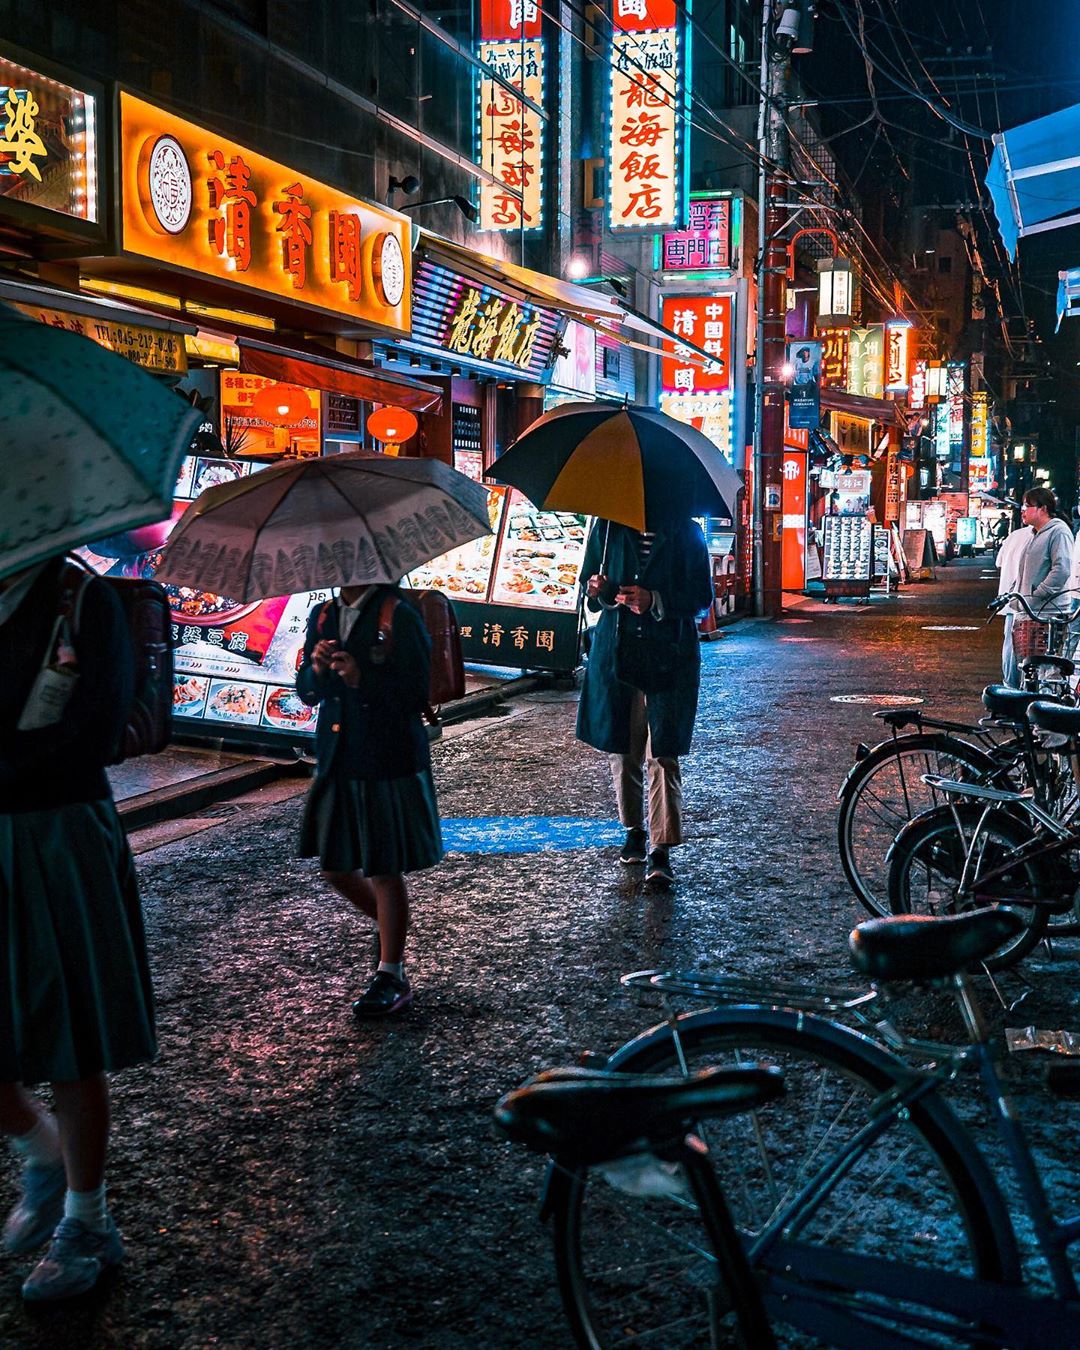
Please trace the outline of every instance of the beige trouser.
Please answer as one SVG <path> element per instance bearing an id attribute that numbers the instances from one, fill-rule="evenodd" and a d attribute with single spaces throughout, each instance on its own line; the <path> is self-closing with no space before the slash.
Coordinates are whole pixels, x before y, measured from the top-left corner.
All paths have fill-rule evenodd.
<path id="1" fill-rule="evenodd" d="M 609 755 L 617 799 L 620 821 L 625 828 L 643 828 L 645 823 L 643 760 L 648 774 L 648 831 L 652 848 L 682 844 L 682 792 L 679 760 L 674 757 L 652 757 L 644 693 L 636 692 L 632 703 L 630 722 L 630 753 Z"/>

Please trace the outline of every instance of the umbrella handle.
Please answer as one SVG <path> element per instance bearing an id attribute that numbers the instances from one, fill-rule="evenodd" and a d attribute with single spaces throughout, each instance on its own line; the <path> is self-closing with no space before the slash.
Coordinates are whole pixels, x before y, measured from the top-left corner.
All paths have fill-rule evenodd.
<path id="1" fill-rule="evenodd" d="M 610 540 L 610 521 L 605 520 L 604 525 L 605 532 L 604 543 L 600 568 L 600 575 L 605 576 L 607 575 L 606 571 Z"/>

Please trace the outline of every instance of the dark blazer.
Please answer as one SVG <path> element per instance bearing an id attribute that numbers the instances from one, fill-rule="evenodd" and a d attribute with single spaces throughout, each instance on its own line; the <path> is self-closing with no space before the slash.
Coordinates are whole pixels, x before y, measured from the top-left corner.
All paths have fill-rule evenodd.
<path id="1" fill-rule="evenodd" d="M 46 809 L 69 803 L 100 800 L 112 796 L 105 771 L 127 719 L 134 688 L 134 654 L 121 603 L 107 584 L 95 578 L 84 585 L 73 642 L 79 675 L 58 723 L 29 732 L 16 729 L 31 689 L 37 677 L 60 610 L 58 581 L 63 559 L 49 561 L 14 614 L 0 628 L 0 813 Z"/>
<path id="2" fill-rule="evenodd" d="M 383 596 L 401 593 L 391 587 L 379 587 L 367 600 L 344 646 L 360 667 L 360 686 L 352 691 L 336 673 L 317 674 L 311 664 L 311 653 L 319 639 L 340 639 L 337 601 L 325 606 L 316 606 L 309 617 L 303 660 L 296 678 L 297 693 L 307 704 L 320 707 L 316 736 L 318 775 L 334 773 L 346 778 L 373 780 L 410 776 L 430 766 L 430 746 L 421 715 L 428 702 L 430 671 L 430 638 L 417 611 L 405 598 L 400 599 L 394 610 L 391 655 L 382 665 L 372 660 Z"/>
<path id="3" fill-rule="evenodd" d="M 700 657 L 696 618 L 714 599 L 710 560 L 702 531 L 692 520 L 658 531 L 647 564 L 640 572 L 634 532 L 624 526 L 597 521 L 589 538 L 581 573 L 583 592 L 589 577 L 602 571 L 620 586 L 635 582 L 660 594 L 665 614 L 661 621 L 648 614 L 638 619 L 622 606 L 608 610 L 595 601 L 586 602 L 592 610 L 601 609 L 601 617 L 594 631 L 580 699 L 576 733 L 578 738 L 604 752 L 623 754 L 630 752 L 630 714 L 636 691 L 615 678 L 616 637 L 618 623 L 654 624 L 658 633 L 678 646 L 679 672 L 674 689 L 645 697 L 653 757 L 676 757 L 689 752 L 696 713 L 700 675 Z M 603 567 L 605 532 L 608 528 L 611 534 Z"/>

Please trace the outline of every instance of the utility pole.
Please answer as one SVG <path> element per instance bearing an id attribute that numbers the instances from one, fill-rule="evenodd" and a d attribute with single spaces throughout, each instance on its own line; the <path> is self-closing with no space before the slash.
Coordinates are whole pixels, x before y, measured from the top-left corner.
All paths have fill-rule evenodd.
<path id="1" fill-rule="evenodd" d="M 783 371 L 785 344 L 787 252 L 783 236 L 787 219 L 786 209 L 779 205 L 786 191 L 777 173 L 789 163 L 789 147 L 783 107 L 788 59 L 776 50 L 773 35 L 774 10 L 783 0 L 763 0 L 761 75 L 762 95 L 759 112 L 759 174 L 758 325 L 755 376 L 756 405 L 753 484 L 753 511 L 754 613 L 759 617 L 776 617 L 782 613 L 781 559 L 782 555 L 782 515 L 774 494 L 782 479 L 784 404 Z"/>
<path id="2" fill-rule="evenodd" d="M 782 612 L 782 507 L 779 497 L 782 481 L 785 393 L 787 241 L 790 146 L 785 117 L 792 45 L 805 51 L 812 25 L 813 4 L 806 0 L 763 0 L 761 75 L 762 96 L 759 109 L 759 177 L 758 320 L 755 377 L 756 410 L 753 467 L 753 533 L 754 613 L 760 617 L 778 617 Z"/>

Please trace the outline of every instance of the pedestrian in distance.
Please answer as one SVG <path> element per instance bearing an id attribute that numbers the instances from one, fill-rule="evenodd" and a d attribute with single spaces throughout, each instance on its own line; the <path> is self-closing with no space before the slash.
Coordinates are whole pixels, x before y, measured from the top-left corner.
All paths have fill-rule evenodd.
<path id="1" fill-rule="evenodd" d="M 1028 490 L 1022 498 L 1021 522 L 1032 531 L 1018 559 L 1015 590 L 1025 598 L 1042 621 L 1068 614 L 1073 608 L 1069 591 L 1074 542 L 1069 525 L 1057 514 L 1057 498 L 1049 488 L 1037 487 Z M 1015 625 L 1025 614 L 1015 600 L 1010 606 L 1014 613 L 1013 632 L 1015 636 Z M 1013 679 L 1019 684 L 1018 668 Z"/>
<path id="2" fill-rule="evenodd" d="M 320 709 L 316 733 L 317 771 L 307 798 L 301 830 L 300 857 L 319 856 L 323 880 L 378 926 L 379 964 L 365 992 L 351 1005 L 357 1018 L 376 1018 L 398 1013 L 410 1004 L 414 995 L 403 964 L 411 911 L 405 875 L 438 864 L 443 852 L 429 742 L 422 715 L 428 703 L 431 641 L 419 615 L 394 586 L 343 587 L 338 597 L 312 610 L 296 686 L 302 700 Z"/>
<path id="3" fill-rule="evenodd" d="M 85 1293 L 124 1258 L 124 1246 L 106 1204 L 105 1166 L 110 1125 L 107 1074 L 154 1059 L 156 1052 L 153 999 L 133 858 L 116 811 L 105 769 L 122 734 L 133 694 L 134 656 L 121 604 L 104 581 L 86 582 L 73 624 L 62 599 L 62 558 L 0 580 L 0 928 L 6 939 L 0 962 L 0 1126 L 19 1160 L 21 1193 L 4 1226 L 3 1244 L 12 1254 L 29 1255 L 49 1241 L 48 1249 L 25 1280 L 21 1291 L 28 1302 L 56 1301 Z M 48 1112 L 31 1088 L 50 1084 L 55 1111 Z"/>
<path id="4" fill-rule="evenodd" d="M 583 565 L 586 605 L 600 614 L 586 668 L 577 721 L 577 738 L 609 755 L 621 823 L 628 833 L 619 859 L 626 865 L 647 864 L 646 880 L 664 887 L 674 883 L 669 849 L 684 842 L 680 758 L 690 750 L 699 692 L 700 660 L 697 619 L 713 600 L 710 560 L 704 538 L 697 523 L 687 518 L 641 533 L 620 524 L 597 520 L 590 536 Z"/>

